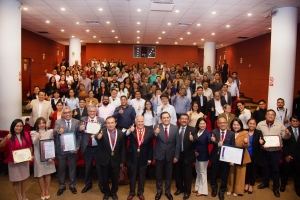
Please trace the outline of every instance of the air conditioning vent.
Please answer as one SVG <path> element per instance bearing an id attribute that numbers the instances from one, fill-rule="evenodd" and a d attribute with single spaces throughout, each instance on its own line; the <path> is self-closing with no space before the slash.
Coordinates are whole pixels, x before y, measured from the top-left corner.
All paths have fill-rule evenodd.
<path id="1" fill-rule="evenodd" d="M 95 20 L 85 20 L 85 22 L 87 22 L 89 24 L 99 24 L 99 21 Z"/>
<path id="2" fill-rule="evenodd" d="M 174 38 L 168 37 L 165 39 L 170 40 L 174 40 Z"/>
<path id="3" fill-rule="evenodd" d="M 105 39 L 110 38 L 110 36 L 103 36 L 100 38 Z"/>
<path id="4" fill-rule="evenodd" d="M 49 32 L 45 31 L 37 31 L 37 33 L 42 34 L 49 34 Z"/>
<path id="5" fill-rule="evenodd" d="M 153 3 L 171 3 L 174 1 L 172 0 L 152 0 Z"/>
<path id="6" fill-rule="evenodd" d="M 190 26 L 192 24 L 190 23 L 178 23 L 178 25 L 176 26 L 183 27 Z"/>
<path id="7" fill-rule="evenodd" d="M 236 38 L 240 39 L 248 39 L 250 37 L 244 36 L 240 36 Z"/>

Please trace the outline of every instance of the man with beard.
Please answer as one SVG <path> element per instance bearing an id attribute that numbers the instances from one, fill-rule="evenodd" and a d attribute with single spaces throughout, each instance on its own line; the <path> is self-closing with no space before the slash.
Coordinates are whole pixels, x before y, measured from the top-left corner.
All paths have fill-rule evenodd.
<path id="1" fill-rule="evenodd" d="M 98 106 L 97 113 L 98 117 L 102 117 L 105 121 L 108 116 L 112 116 L 114 112 L 115 108 L 116 107 L 111 104 L 109 104 L 109 96 L 107 95 L 103 95 L 102 102 L 103 103 L 99 103 Z"/>

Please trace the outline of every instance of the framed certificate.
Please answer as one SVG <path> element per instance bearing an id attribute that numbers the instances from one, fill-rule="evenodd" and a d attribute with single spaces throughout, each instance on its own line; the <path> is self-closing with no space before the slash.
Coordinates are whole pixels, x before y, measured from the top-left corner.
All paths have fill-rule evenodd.
<path id="1" fill-rule="evenodd" d="M 55 146 L 54 141 L 53 139 L 49 139 L 47 140 L 41 140 L 39 141 L 40 155 L 40 161 L 42 162 L 46 162 L 50 159 L 56 158 L 55 157 Z"/>
<path id="2" fill-rule="evenodd" d="M 91 134 L 95 134 L 99 133 L 99 132 L 101 129 L 101 124 L 92 122 L 86 122 L 85 131 L 87 133 Z"/>
<path id="3" fill-rule="evenodd" d="M 264 136 L 265 143 L 264 146 L 265 148 L 274 147 L 279 147 L 281 146 L 280 141 L 280 136 L 278 135 L 266 135 L 268 136 Z"/>
<path id="4" fill-rule="evenodd" d="M 14 163 L 19 163 L 29 161 L 32 159 L 32 155 L 30 149 L 31 148 L 27 148 L 23 149 L 12 151 Z"/>
<path id="5" fill-rule="evenodd" d="M 62 154 L 65 154 L 73 152 L 77 152 L 76 143 L 76 137 L 75 132 L 67 132 L 69 133 L 64 133 L 60 135 L 60 141 Z"/>
<path id="6" fill-rule="evenodd" d="M 223 145 L 220 149 L 219 153 L 220 155 L 220 161 L 231 163 L 238 164 L 236 165 L 241 165 L 243 161 L 244 149 L 240 147 L 232 146 Z"/>

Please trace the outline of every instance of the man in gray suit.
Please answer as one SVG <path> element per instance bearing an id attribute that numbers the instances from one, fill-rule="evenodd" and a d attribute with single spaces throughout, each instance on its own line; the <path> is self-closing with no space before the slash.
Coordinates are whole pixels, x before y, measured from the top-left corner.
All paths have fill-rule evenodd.
<path id="1" fill-rule="evenodd" d="M 96 114 L 97 110 L 95 106 L 91 105 L 87 107 L 87 112 L 88 116 L 82 117 L 81 120 L 84 123 L 81 123 L 80 129 L 82 132 L 81 150 L 83 154 L 84 158 L 85 168 L 85 186 L 82 190 L 81 193 L 85 193 L 86 192 L 90 189 L 92 188 L 92 164 L 93 158 L 95 161 L 95 158 L 97 154 L 97 143 L 95 139 L 94 138 L 94 134 L 92 133 L 88 133 L 85 131 L 86 123 L 98 123 L 100 124 L 100 128 L 98 132 L 100 132 L 101 129 L 106 128 L 105 123 L 103 118 L 99 117 L 96 116 Z M 96 165 L 96 167 L 98 178 L 98 185 L 101 191 L 102 191 L 102 180 L 100 168 L 100 165 Z"/>
<path id="2" fill-rule="evenodd" d="M 77 191 L 75 187 L 76 183 L 76 168 L 77 156 L 77 152 L 80 146 L 82 136 L 80 131 L 79 130 L 80 125 L 80 121 L 73 118 L 72 117 L 72 110 L 70 107 L 66 106 L 63 110 L 63 118 L 56 121 L 54 130 L 53 132 L 56 139 L 56 152 L 58 163 L 58 175 L 59 189 L 57 193 L 58 196 L 62 194 L 66 188 L 65 180 L 66 172 L 66 160 L 68 160 L 69 176 L 69 187 L 72 193 L 76 195 Z M 66 152 L 62 151 L 61 136 L 62 135 L 69 132 L 74 132 L 76 137 L 77 137 L 76 142 L 76 151 L 72 151 Z"/>
<path id="3" fill-rule="evenodd" d="M 165 166 L 165 194 L 168 200 L 174 200 L 170 192 L 171 187 L 173 163 L 177 162 L 179 158 L 181 145 L 179 136 L 178 131 L 178 127 L 172 124 L 170 124 L 171 118 L 170 114 L 167 112 L 162 112 L 160 116 L 162 123 L 158 125 L 154 132 L 156 139 L 156 145 L 154 149 L 154 155 L 156 166 L 156 187 L 157 193 L 154 200 L 160 200 L 162 193 L 162 187 L 163 169 Z"/>
<path id="4" fill-rule="evenodd" d="M 143 81 L 142 79 L 141 87 L 140 87 L 142 95 L 142 98 L 146 100 L 150 100 L 147 94 L 151 87 L 151 84 L 149 82 L 149 77 L 145 77 Z"/>

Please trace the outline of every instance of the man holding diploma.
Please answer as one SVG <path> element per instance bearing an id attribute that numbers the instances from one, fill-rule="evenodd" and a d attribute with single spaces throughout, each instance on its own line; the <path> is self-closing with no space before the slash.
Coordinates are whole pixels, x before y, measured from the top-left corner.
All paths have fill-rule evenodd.
<path id="1" fill-rule="evenodd" d="M 274 110 L 270 109 L 266 112 L 266 120 L 260 122 L 257 126 L 257 130 L 261 130 L 265 139 L 269 136 L 278 136 L 280 141 L 280 146 L 274 147 L 269 147 L 267 146 L 272 146 L 272 144 L 268 144 L 268 142 L 265 143 L 263 147 L 263 160 L 262 167 L 263 183 L 257 186 L 258 189 L 268 188 L 269 187 L 270 175 L 270 163 L 272 163 L 272 172 L 273 188 L 273 192 L 275 196 L 276 197 L 280 197 L 279 189 L 280 185 L 279 179 L 280 175 L 279 167 L 280 163 L 280 148 L 282 145 L 282 139 L 289 139 L 291 135 L 290 133 L 282 123 L 276 120 L 276 113 Z"/>
<path id="2" fill-rule="evenodd" d="M 94 105 L 89 105 L 87 109 L 88 116 L 80 118 L 83 123 L 82 123 L 80 127 L 80 130 L 82 133 L 81 151 L 82 151 L 84 157 L 85 169 L 85 186 L 82 190 L 81 193 L 85 193 L 86 192 L 90 189 L 92 188 L 92 162 L 94 158 L 94 161 L 97 155 L 97 143 L 94 137 L 96 133 L 100 132 L 101 129 L 106 127 L 105 124 L 104 119 L 96 116 L 97 109 Z M 100 166 L 96 164 L 96 169 L 98 177 L 98 185 L 101 191 L 102 191 L 102 180 Z M 95 124 L 97 125 L 99 124 L 100 125 L 98 130 L 93 130 L 98 132 L 96 132 L 88 131 L 91 129 L 88 127 Z"/>
<path id="3" fill-rule="evenodd" d="M 69 188 L 73 194 L 77 194 L 77 191 L 75 187 L 76 183 L 76 169 L 77 155 L 77 151 L 80 146 L 82 136 L 80 130 L 79 132 L 80 121 L 72 118 L 72 111 L 70 107 L 66 106 L 62 109 L 63 118 L 56 121 L 55 126 L 53 133 L 56 140 L 56 151 L 58 163 L 58 175 L 59 189 L 56 196 L 58 196 L 62 194 L 66 188 L 65 180 L 66 172 L 66 160 L 68 160 L 69 176 Z M 68 153 L 64 153 L 61 147 L 62 146 L 61 142 L 61 138 L 63 134 L 67 133 L 69 132 L 74 132 L 77 138 L 76 147 L 76 151 L 69 151 Z M 66 141 L 66 148 L 72 147 L 67 145 L 67 142 L 73 142 L 71 141 Z"/>

